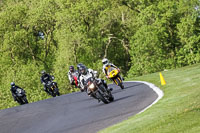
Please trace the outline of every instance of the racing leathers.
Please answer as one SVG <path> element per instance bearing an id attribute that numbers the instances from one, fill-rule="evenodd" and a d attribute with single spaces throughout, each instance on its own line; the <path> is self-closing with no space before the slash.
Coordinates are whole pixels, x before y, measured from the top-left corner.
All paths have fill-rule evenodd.
<path id="1" fill-rule="evenodd" d="M 119 71 L 119 68 L 113 64 L 111 63 L 107 63 L 109 64 L 103 65 L 103 69 L 102 69 L 104 74 L 107 76 L 108 76 L 108 69 L 112 67 L 118 69 Z"/>
<path id="2" fill-rule="evenodd" d="M 79 86 L 80 82 L 79 84 L 79 73 L 77 71 L 71 72 L 69 69 L 68 74 L 68 78 L 70 82 L 71 85 L 74 85 Z M 76 84 L 75 78 L 77 80 L 78 84 Z"/>
<path id="3" fill-rule="evenodd" d="M 46 74 L 42 75 L 40 79 L 42 84 L 44 85 L 44 91 L 48 92 L 47 87 L 47 85 L 48 81 L 52 81 L 54 78 L 54 76 L 49 75 L 51 74 L 45 73 Z"/>
<path id="4" fill-rule="evenodd" d="M 87 73 L 85 74 L 81 74 L 80 79 L 80 83 L 81 89 L 86 91 L 88 95 L 89 93 L 87 89 L 86 80 L 92 77 L 93 77 L 97 80 L 101 81 L 104 86 L 108 89 L 108 87 L 106 81 L 101 79 L 97 78 L 97 71 L 95 71 L 91 69 L 87 69 Z"/>
<path id="5" fill-rule="evenodd" d="M 16 101 L 16 97 L 17 97 L 16 93 L 17 89 L 19 89 L 23 90 L 23 89 L 16 85 L 15 86 L 11 86 L 11 89 L 9 90 L 11 90 L 14 101 Z"/>

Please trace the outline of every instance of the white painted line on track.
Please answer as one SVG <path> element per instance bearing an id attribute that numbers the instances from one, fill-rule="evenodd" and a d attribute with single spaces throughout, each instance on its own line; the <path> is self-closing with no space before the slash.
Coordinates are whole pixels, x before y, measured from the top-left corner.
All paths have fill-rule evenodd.
<path id="1" fill-rule="evenodd" d="M 158 97 L 155 101 L 144 109 L 137 114 L 139 114 L 143 112 L 159 101 L 164 95 L 163 91 L 159 88 L 157 87 L 153 84 L 148 82 L 142 81 L 123 81 L 126 82 L 135 82 L 142 83 L 148 85 L 151 89 L 152 87 L 153 91 L 155 91 L 157 93 Z"/>

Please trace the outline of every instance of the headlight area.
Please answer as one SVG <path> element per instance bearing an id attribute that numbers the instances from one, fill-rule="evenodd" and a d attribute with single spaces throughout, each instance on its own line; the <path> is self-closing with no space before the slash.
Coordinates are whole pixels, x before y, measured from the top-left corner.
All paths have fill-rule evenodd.
<path id="1" fill-rule="evenodd" d="M 95 83 L 93 83 L 89 85 L 89 88 L 93 89 L 95 87 L 94 84 Z"/>

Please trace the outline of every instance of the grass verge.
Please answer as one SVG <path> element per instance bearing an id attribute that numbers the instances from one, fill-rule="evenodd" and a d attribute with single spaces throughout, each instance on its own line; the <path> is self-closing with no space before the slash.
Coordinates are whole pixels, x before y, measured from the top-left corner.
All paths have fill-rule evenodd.
<path id="1" fill-rule="evenodd" d="M 200 132 L 200 64 L 196 64 L 198 65 L 189 66 L 178 69 L 161 72 L 167 83 L 164 87 L 160 85 L 159 73 L 155 73 L 135 78 L 126 79 L 130 81 L 133 80 L 137 80 L 150 82 L 154 84 L 160 88 L 164 93 L 164 97 L 150 108 L 144 112 L 140 114 L 133 116 L 126 120 L 118 124 L 112 126 L 99 132 L 102 133 L 195 133 Z"/>

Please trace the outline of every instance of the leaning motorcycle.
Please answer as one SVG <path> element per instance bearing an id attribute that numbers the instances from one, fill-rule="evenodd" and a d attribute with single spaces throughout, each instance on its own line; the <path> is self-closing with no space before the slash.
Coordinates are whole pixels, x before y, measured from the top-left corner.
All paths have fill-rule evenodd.
<path id="1" fill-rule="evenodd" d="M 121 89 L 124 89 L 123 81 L 120 75 L 120 70 L 115 68 L 109 68 L 108 71 L 108 79 L 112 80 L 116 85 L 121 87 Z"/>
<path id="2" fill-rule="evenodd" d="M 54 97 L 55 97 L 57 96 L 55 95 L 60 96 L 59 90 L 56 82 L 50 81 L 48 81 L 46 85 L 48 89 L 49 94 Z"/>
<path id="3" fill-rule="evenodd" d="M 19 87 L 16 91 L 16 101 L 21 105 L 29 103 L 28 102 L 27 98 L 26 97 L 25 91 L 23 89 L 19 89 Z"/>
<path id="4" fill-rule="evenodd" d="M 101 80 L 98 80 L 92 77 L 90 77 L 90 78 L 86 80 L 87 88 L 87 93 L 96 99 L 100 100 L 101 101 L 106 104 L 108 104 L 108 103 L 113 101 L 114 99 L 113 94 L 112 96 L 111 91 L 106 88 L 105 87 L 102 83 Z"/>

